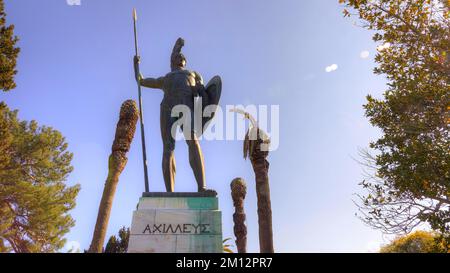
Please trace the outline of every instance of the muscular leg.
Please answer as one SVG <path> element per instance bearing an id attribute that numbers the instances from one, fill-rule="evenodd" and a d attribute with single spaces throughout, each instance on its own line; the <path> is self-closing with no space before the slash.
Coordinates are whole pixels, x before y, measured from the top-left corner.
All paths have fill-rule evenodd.
<path id="1" fill-rule="evenodd" d="M 168 192 L 174 192 L 175 175 L 176 171 L 175 161 L 174 154 L 173 150 L 169 151 L 164 151 L 163 154 L 163 158 L 162 163 L 163 173 L 166 190 Z"/>
<path id="2" fill-rule="evenodd" d="M 195 135 L 196 134 L 191 134 L 191 139 L 186 141 L 188 145 L 189 151 L 189 159 L 190 165 L 194 173 L 197 183 L 199 192 L 202 191 L 206 190 L 205 174 L 204 169 L 204 160 L 203 156 L 198 140 Z"/>
<path id="3" fill-rule="evenodd" d="M 161 135 L 163 143 L 163 153 L 162 164 L 163 174 L 166 190 L 168 192 L 174 192 L 174 188 L 176 168 L 175 161 L 174 153 L 175 145 L 175 141 L 172 137 L 171 133 L 171 129 L 174 122 L 173 118 L 170 115 L 170 110 L 164 109 L 164 107 L 161 107 L 161 117 L 160 115 L 161 123 Z"/>

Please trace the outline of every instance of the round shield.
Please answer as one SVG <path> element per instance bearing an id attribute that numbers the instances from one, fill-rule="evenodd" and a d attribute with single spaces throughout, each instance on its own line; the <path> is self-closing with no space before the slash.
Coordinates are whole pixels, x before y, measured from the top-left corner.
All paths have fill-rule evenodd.
<path id="1" fill-rule="evenodd" d="M 204 112 L 205 108 L 209 106 L 209 109 L 212 110 L 211 115 L 210 117 L 203 117 L 203 131 L 207 128 L 209 121 L 211 121 L 214 116 L 221 97 L 222 83 L 220 76 L 215 76 L 206 84 L 205 89 L 206 96 L 203 97 L 203 110 Z"/>

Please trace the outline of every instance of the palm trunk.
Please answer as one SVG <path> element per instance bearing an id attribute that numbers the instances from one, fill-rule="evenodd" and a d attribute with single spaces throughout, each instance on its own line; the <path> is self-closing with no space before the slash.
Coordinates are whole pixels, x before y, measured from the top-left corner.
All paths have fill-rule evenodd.
<path id="1" fill-rule="evenodd" d="M 102 252 L 108 224 L 112 205 L 116 189 L 119 179 L 121 173 L 125 167 L 127 160 L 126 154 L 129 150 L 135 131 L 139 113 L 135 102 L 131 100 L 127 100 L 121 106 L 119 122 L 117 123 L 115 138 L 112 147 L 112 152 L 109 158 L 108 174 L 99 208 L 97 220 L 92 241 L 88 252 L 96 253 L 100 253 Z"/>
<path id="2" fill-rule="evenodd" d="M 232 181 L 231 186 L 233 203 L 235 208 L 235 213 L 233 214 L 234 228 L 234 233 L 236 237 L 236 245 L 239 253 L 247 253 L 247 228 L 245 224 L 246 216 L 244 210 L 244 201 L 246 193 L 246 186 L 245 181 L 241 178 L 237 178 Z"/>
<path id="3" fill-rule="evenodd" d="M 274 253 L 273 240 L 272 217 L 269 182 L 268 173 L 269 163 L 266 159 L 269 153 L 268 150 L 270 143 L 270 139 L 266 133 L 263 130 L 259 129 L 256 119 L 249 113 L 237 108 L 229 110 L 243 115 L 251 122 L 251 126 L 247 132 L 244 142 L 243 150 L 244 154 L 244 158 L 250 157 L 255 175 L 257 199 L 259 232 L 260 252 L 263 253 Z"/>
<path id="4" fill-rule="evenodd" d="M 272 220 L 272 216 L 269 184 L 268 173 L 269 163 L 266 159 L 268 152 L 264 152 L 260 151 L 259 146 L 261 145 L 257 145 L 257 147 L 251 157 L 250 157 L 255 174 L 258 212 L 259 233 L 260 253 L 274 253 L 273 241 Z"/>

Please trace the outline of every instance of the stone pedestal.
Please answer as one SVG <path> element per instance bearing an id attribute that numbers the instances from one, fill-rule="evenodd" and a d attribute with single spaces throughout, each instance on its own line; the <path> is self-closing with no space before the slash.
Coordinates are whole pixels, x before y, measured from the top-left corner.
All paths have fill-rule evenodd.
<path id="1" fill-rule="evenodd" d="M 218 253 L 222 252 L 222 231 L 221 212 L 218 208 L 218 199 L 214 193 L 180 193 L 144 193 L 140 199 L 136 210 L 133 215 L 128 250 L 131 253 Z"/>

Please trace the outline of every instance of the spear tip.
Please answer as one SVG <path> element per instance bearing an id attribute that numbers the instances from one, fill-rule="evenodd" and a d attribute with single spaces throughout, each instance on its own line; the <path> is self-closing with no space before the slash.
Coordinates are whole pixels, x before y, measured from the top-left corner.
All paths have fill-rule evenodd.
<path id="1" fill-rule="evenodd" d="M 136 8 L 133 8 L 133 17 L 134 21 L 137 21 L 137 15 Z"/>

